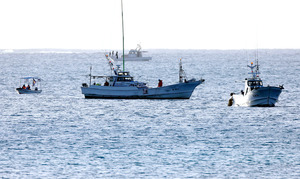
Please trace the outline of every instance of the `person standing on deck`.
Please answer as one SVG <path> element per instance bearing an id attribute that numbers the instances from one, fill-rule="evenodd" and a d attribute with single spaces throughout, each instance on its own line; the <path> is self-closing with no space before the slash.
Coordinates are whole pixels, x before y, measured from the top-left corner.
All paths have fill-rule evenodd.
<path id="1" fill-rule="evenodd" d="M 162 87 L 163 85 L 162 79 L 161 81 L 159 78 L 158 82 L 159 80 L 158 87 Z"/>

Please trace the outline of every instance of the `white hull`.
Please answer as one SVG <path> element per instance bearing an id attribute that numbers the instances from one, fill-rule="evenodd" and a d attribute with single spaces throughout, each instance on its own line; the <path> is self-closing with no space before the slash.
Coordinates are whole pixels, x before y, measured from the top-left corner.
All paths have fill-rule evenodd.
<path id="1" fill-rule="evenodd" d="M 125 57 L 125 61 L 148 61 L 152 59 L 152 57 Z M 122 57 L 120 58 L 116 59 L 118 58 L 112 58 L 116 61 L 123 61 L 123 58 Z"/>
<path id="2" fill-rule="evenodd" d="M 20 94 L 33 94 L 40 93 L 43 91 L 41 90 L 30 90 L 28 89 L 16 88 L 16 91 Z"/>
<path id="3" fill-rule="evenodd" d="M 278 100 L 279 96 L 281 93 L 282 89 L 281 89 L 278 87 L 260 87 L 262 88 L 254 89 L 247 94 L 245 95 L 239 94 L 241 95 L 233 95 L 233 105 L 240 106 L 254 106 L 271 107 L 275 106 L 275 104 Z"/>
<path id="4" fill-rule="evenodd" d="M 93 85 L 89 87 L 81 87 L 82 92 L 85 96 L 85 98 L 100 98 L 123 99 L 189 99 L 192 94 L 194 90 L 198 85 L 202 83 L 202 81 L 193 81 L 195 82 L 182 83 L 156 88 L 139 88 L 135 86 L 122 87 L 108 86 L 99 86 Z"/>

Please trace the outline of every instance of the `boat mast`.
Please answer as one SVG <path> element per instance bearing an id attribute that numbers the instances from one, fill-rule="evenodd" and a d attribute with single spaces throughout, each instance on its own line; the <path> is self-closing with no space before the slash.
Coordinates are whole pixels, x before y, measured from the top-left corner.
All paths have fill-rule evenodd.
<path id="1" fill-rule="evenodd" d="M 256 77 L 258 77 L 259 71 L 259 69 L 258 58 L 256 60 Z M 257 56 L 258 56 L 258 55 L 257 54 Z"/>
<path id="2" fill-rule="evenodd" d="M 181 58 L 180 57 L 179 70 L 179 83 L 182 83 L 185 79 L 186 81 L 186 78 L 184 70 L 183 70 Z"/>
<path id="3" fill-rule="evenodd" d="M 90 85 L 91 87 L 91 83 L 92 73 L 91 75 L 92 71 L 92 66 L 90 66 L 90 75 L 89 73 L 90 79 Z"/>
<path id="4" fill-rule="evenodd" d="M 123 12 L 123 1 L 121 0 L 121 7 L 122 21 L 122 37 L 123 51 L 123 71 L 125 71 L 125 62 L 124 57 L 125 59 L 124 54 L 124 27 Z"/>

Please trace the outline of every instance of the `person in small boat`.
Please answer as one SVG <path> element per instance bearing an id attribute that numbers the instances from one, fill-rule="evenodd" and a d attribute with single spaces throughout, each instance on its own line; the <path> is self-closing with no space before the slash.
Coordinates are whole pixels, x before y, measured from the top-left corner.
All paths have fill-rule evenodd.
<path id="1" fill-rule="evenodd" d="M 26 89 L 25 83 L 24 85 L 23 83 L 22 89 Z"/>
<path id="2" fill-rule="evenodd" d="M 38 91 L 38 89 L 39 88 L 35 87 L 35 90 Z"/>
<path id="3" fill-rule="evenodd" d="M 30 85 L 28 85 L 26 89 L 30 90 Z"/>
<path id="4" fill-rule="evenodd" d="M 104 86 L 109 86 L 109 85 L 108 81 L 105 81 Z"/>
<path id="5" fill-rule="evenodd" d="M 159 80 L 158 85 L 158 87 L 162 87 L 163 85 L 162 79 L 161 81 L 159 78 L 158 82 Z"/>

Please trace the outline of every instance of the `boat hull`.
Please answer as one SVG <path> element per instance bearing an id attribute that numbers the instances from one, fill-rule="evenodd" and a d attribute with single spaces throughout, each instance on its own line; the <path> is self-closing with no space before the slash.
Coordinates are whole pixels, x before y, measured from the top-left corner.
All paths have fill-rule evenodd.
<path id="1" fill-rule="evenodd" d="M 99 86 L 93 85 L 89 87 L 81 87 L 82 93 L 83 95 L 84 93 L 85 98 L 91 98 L 114 99 L 189 99 L 191 96 L 195 88 L 203 82 L 203 81 L 199 80 L 201 81 L 197 81 L 185 83 L 180 83 L 172 85 L 155 88 L 140 88 L 133 86 L 126 87 L 104 86 Z"/>
<path id="2" fill-rule="evenodd" d="M 263 87 L 256 89 L 254 89 L 247 94 L 245 95 L 239 94 L 241 95 L 233 95 L 233 105 L 240 106 L 262 107 L 274 107 L 276 102 L 277 102 L 280 94 L 281 94 L 282 90 L 282 89 L 278 87 L 274 87 L 268 86 L 270 87 Z"/>
<path id="3" fill-rule="evenodd" d="M 37 94 L 42 92 L 42 90 L 33 90 L 20 88 L 16 88 L 16 91 L 20 94 Z"/>
<path id="4" fill-rule="evenodd" d="M 148 61 L 152 59 L 152 57 L 125 57 L 125 61 Z M 122 57 L 120 58 L 116 59 L 118 58 L 112 58 L 116 61 L 123 61 L 123 58 Z"/>

